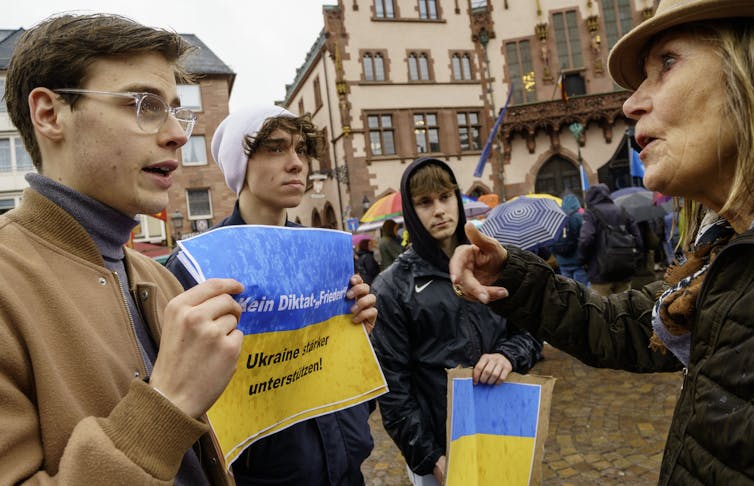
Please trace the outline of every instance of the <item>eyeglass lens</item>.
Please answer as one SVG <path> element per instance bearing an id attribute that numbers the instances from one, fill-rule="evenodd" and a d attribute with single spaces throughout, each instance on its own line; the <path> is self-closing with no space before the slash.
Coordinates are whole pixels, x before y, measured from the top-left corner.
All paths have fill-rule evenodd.
<path id="1" fill-rule="evenodd" d="M 145 94 L 141 100 L 138 112 L 140 125 L 143 130 L 149 132 L 158 132 L 167 119 L 171 112 L 185 132 L 188 137 L 193 128 L 195 117 L 194 113 L 190 110 L 185 108 L 180 108 L 173 110 L 158 96 L 153 94 Z"/>

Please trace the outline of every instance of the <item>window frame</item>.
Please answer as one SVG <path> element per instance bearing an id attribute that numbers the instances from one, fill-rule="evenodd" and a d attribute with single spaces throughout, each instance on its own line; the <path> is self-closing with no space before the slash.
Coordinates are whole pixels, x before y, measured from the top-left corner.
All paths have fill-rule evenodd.
<path id="1" fill-rule="evenodd" d="M 188 215 L 187 216 L 188 220 L 199 220 L 204 219 L 208 220 L 213 218 L 212 195 L 211 188 L 207 187 L 199 187 L 195 188 L 185 188 L 186 206 Z M 194 214 L 192 206 L 191 194 L 200 192 L 201 191 L 206 193 L 208 202 L 209 210 L 208 214 Z"/>
<path id="2" fill-rule="evenodd" d="M 8 140 L 8 170 L 5 170 L 0 166 L 0 174 L 23 174 L 36 171 L 31 156 L 26 149 L 20 136 L 12 134 L 8 134 L 4 135 L 0 135 L 0 140 Z M 28 166 L 20 167 L 19 168 L 18 155 L 19 150 L 22 150 L 28 158 Z"/>
<path id="3" fill-rule="evenodd" d="M 313 88 L 315 104 L 315 110 L 319 110 L 323 105 L 323 101 L 321 91 L 321 85 L 319 77 L 316 77 L 313 81 Z"/>
<path id="4" fill-rule="evenodd" d="M 472 51 L 454 51 L 450 53 L 450 63 L 451 77 L 452 81 L 457 82 L 472 81 L 476 79 L 475 74 L 475 67 L 472 59 L 473 55 Z"/>
<path id="5" fill-rule="evenodd" d="M 167 236 L 167 222 L 161 220 L 150 215 L 142 214 L 137 214 L 136 218 L 139 220 L 137 227 L 139 231 L 133 234 L 133 241 L 138 242 L 142 242 L 157 243 L 166 240 Z M 159 229 L 159 232 L 152 232 L 153 228 L 155 230 Z"/>
<path id="6" fill-rule="evenodd" d="M 4 96 L 5 96 L 6 80 L 5 76 L 0 76 L 0 113 L 7 113 L 7 107 Z"/>
<path id="7" fill-rule="evenodd" d="M 440 135 L 440 129 L 439 112 L 427 111 L 429 112 L 413 112 L 411 117 L 416 151 L 417 154 L 429 154 L 441 152 Z M 426 145 L 426 151 L 420 150 L 419 138 L 422 137 Z M 429 124 L 428 119 L 430 116 L 434 118 L 434 124 Z M 433 149 L 433 142 L 432 138 L 435 138 L 436 149 Z M 423 123 L 416 123 L 419 117 L 423 119 Z M 423 131 L 423 137 L 421 134 Z"/>
<path id="8" fill-rule="evenodd" d="M 418 0 L 417 6 L 417 10 L 419 19 L 433 21 L 441 19 L 441 15 L 439 3 L 437 0 Z"/>
<path id="9" fill-rule="evenodd" d="M 423 50 L 412 50 L 407 52 L 406 63 L 407 61 L 407 66 L 408 82 L 415 83 L 425 83 L 434 81 L 434 73 L 432 67 L 432 59 L 429 51 Z"/>
<path id="10" fill-rule="evenodd" d="M 180 99 L 182 107 L 191 109 L 192 111 L 199 112 L 203 112 L 203 100 L 201 92 L 201 86 L 198 84 L 177 84 L 177 92 Z M 186 98 L 188 94 L 195 94 L 198 99 L 198 105 L 190 104 L 186 102 Z M 196 93 L 189 93 L 194 91 Z M 191 101 L 194 102 L 193 98 Z"/>
<path id="11" fill-rule="evenodd" d="M 456 118 L 457 132 L 460 152 L 478 152 L 482 150 L 483 146 L 482 135 L 481 112 L 472 110 L 460 110 L 456 112 Z M 461 129 L 467 129 L 468 148 L 464 149 L 461 136 Z M 471 120 L 471 115 L 476 115 L 476 121 L 474 124 Z M 459 118 L 462 114 L 465 119 L 463 124 L 461 124 Z M 476 137 L 472 137 L 471 133 L 473 129 L 476 129 Z M 472 146 L 471 140 L 475 140 L 477 147 Z"/>
<path id="12" fill-rule="evenodd" d="M 195 135 L 191 135 L 187 141 L 187 143 L 181 147 L 181 160 L 183 166 L 204 166 L 208 165 L 207 149 L 206 142 L 206 136 L 199 134 Z M 201 139 L 202 150 L 198 151 L 202 156 L 203 160 L 188 160 L 185 156 L 185 148 L 192 144 L 192 149 L 196 150 L 193 146 L 192 141 L 197 141 Z"/>
<path id="13" fill-rule="evenodd" d="M 8 192 L 10 193 L 5 193 L 0 197 L 0 201 L 13 201 L 13 205 L 11 207 L 5 208 L 0 203 L 0 214 L 4 214 L 4 213 L 13 209 L 19 206 L 21 202 L 22 198 L 22 192 Z"/>
<path id="14" fill-rule="evenodd" d="M 511 40 L 505 42 L 504 45 L 506 60 L 505 67 L 508 73 L 508 79 L 513 89 L 512 105 L 537 102 L 537 93 L 535 88 L 530 91 L 526 91 L 524 76 L 528 76 L 535 77 L 534 67 L 532 53 L 532 44 L 530 39 L 526 38 L 525 39 Z M 511 52 L 511 48 L 514 48 L 515 58 Z M 526 43 L 526 47 L 522 46 Z"/>
<path id="15" fill-rule="evenodd" d="M 393 19 L 397 18 L 397 13 L 396 6 L 394 0 L 374 0 L 373 4 L 373 8 L 374 18 L 379 19 Z M 390 4 L 390 9 L 386 8 Z M 379 3 L 380 8 L 377 7 Z"/>
<path id="16" fill-rule="evenodd" d="M 603 0 L 599 1 L 602 12 L 602 17 L 604 24 L 608 51 L 611 50 L 615 43 L 633 27 L 633 20 L 630 0 Z M 612 8 L 605 8 L 605 3 L 610 3 Z M 625 16 L 620 15 L 625 13 Z"/>
<path id="17" fill-rule="evenodd" d="M 582 46 L 581 31 L 579 27 L 579 17 L 577 9 L 568 9 L 560 12 L 554 12 L 551 14 L 552 18 L 553 33 L 558 59 L 558 65 L 561 70 L 575 70 L 584 69 L 584 58 L 582 52 Z M 572 34 L 576 34 L 576 38 L 572 39 Z M 573 22 L 569 23 L 570 18 Z"/>
<path id="18" fill-rule="evenodd" d="M 393 112 L 374 112 L 365 114 L 366 119 L 367 145 L 371 157 L 381 157 L 397 155 L 396 130 L 393 118 Z M 390 141 L 392 146 L 392 152 L 386 152 L 385 148 L 387 144 L 385 134 L 389 134 Z M 374 149 L 374 134 L 378 136 L 379 150 L 378 154 Z M 370 124 L 370 118 L 376 118 L 377 122 L 376 128 Z M 390 126 L 385 126 L 383 120 L 386 116 L 390 121 Z"/>
<path id="19" fill-rule="evenodd" d="M 361 80 L 365 82 L 370 82 L 377 83 L 384 82 L 388 80 L 386 57 L 386 52 L 383 50 L 364 50 L 360 53 L 362 68 Z M 367 62 L 369 63 L 371 71 L 371 80 L 367 73 Z M 378 76 L 378 62 L 380 65 L 382 79 Z"/>

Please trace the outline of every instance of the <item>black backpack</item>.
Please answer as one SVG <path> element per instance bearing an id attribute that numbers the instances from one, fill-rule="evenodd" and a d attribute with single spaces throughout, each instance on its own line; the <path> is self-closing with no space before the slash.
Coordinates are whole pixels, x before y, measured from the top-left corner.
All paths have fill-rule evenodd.
<path id="1" fill-rule="evenodd" d="M 625 222 L 627 218 L 624 212 L 624 224 L 616 226 L 608 224 L 603 215 L 596 209 L 590 209 L 600 223 L 600 229 L 595 249 L 600 277 L 605 281 L 613 282 L 626 280 L 636 273 L 639 254 L 634 236 L 628 231 Z"/>
<path id="2" fill-rule="evenodd" d="M 567 216 L 567 221 L 563 228 L 561 233 L 557 240 L 552 244 L 552 252 L 558 255 L 568 257 L 575 255 L 578 247 L 579 232 L 576 227 L 577 222 L 575 213 Z"/>

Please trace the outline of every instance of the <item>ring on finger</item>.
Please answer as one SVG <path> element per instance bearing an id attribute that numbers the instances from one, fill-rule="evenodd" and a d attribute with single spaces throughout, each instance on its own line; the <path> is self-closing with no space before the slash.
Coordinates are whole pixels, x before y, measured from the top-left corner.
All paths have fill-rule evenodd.
<path id="1" fill-rule="evenodd" d="M 456 284 L 452 286 L 455 293 L 458 297 L 460 297 L 464 296 L 464 294 L 461 286 L 459 285 L 461 284 Z"/>

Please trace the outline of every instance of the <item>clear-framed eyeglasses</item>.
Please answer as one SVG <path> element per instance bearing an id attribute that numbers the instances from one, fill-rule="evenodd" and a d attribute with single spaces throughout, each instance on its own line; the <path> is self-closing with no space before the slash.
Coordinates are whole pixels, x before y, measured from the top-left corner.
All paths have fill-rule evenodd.
<path id="1" fill-rule="evenodd" d="M 165 124 L 169 116 L 173 116 L 183 129 L 186 136 L 190 137 L 196 121 L 196 114 L 190 109 L 182 107 L 172 107 L 161 97 L 153 93 L 143 92 L 113 92 L 74 88 L 52 90 L 57 93 L 84 95 L 105 95 L 133 99 L 135 103 L 137 125 L 146 133 L 153 134 L 158 132 Z"/>

